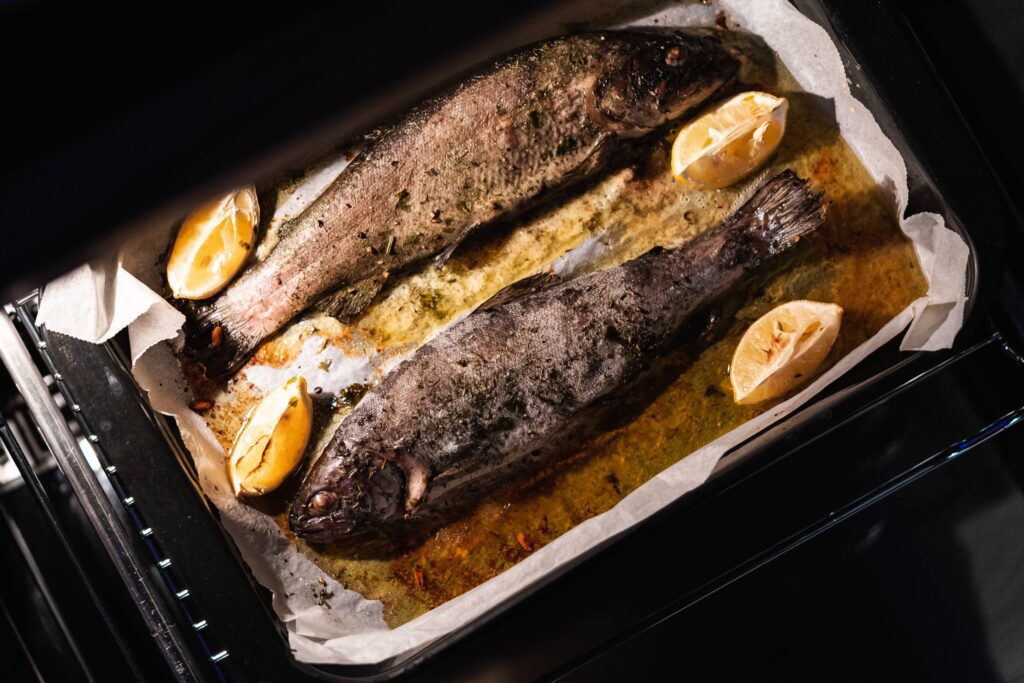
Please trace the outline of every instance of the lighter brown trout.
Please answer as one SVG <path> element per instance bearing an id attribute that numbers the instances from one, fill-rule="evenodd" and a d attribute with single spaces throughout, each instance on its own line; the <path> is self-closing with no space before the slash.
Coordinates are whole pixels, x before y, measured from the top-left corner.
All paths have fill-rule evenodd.
<path id="1" fill-rule="evenodd" d="M 394 276 L 433 257 L 442 261 L 474 230 L 508 219 L 627 158 L 641 148 L 637 142 L 705 102 L 735 77 L 739 64 L 713 39 L 676 32 L 605 31 L 560 37 L 529 46 L 501 59 L 470 78 L 418 106 L 395 123 L 372 134 L 366 147 L 323 193 L 283 230 L 284 236 L 271 252 L 219 295 L 190 314 L 186 324 L 187 350 L 213 379 L 237 370 L 262 342 L 312 305 L 345 320 L 359 313 Z M 218 343 L 210 343 L 215 329 Z"/>

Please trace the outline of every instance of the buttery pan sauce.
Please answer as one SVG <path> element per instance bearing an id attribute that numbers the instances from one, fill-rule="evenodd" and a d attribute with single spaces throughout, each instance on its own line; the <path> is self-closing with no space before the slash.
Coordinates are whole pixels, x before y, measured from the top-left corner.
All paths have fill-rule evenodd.
<path id="1" fill-rule="evenodd" d="M 799 91 L 791 77 L 754 49 L 740 76 L 745 85 L 789 98 L 790 109 L 786 137 L 766 169 L 726 190 L 704 192 L 686 188 L 671 177 L 668 160 L 674 130 L 654 149 L 646 164 L 615 173 L 583 192 L 512 227 L 463 245 L 443 270 L 429 266 L 401 280 L 350 326 L 312 313 L 263 346 L 252 363 L 279 367 L 289 364 L 312 335 L 346 353 L 375 354 L 384 359 L 409 352 L 507 284 L 548 268 L 574 247 L 566 262 L 583 255 L 575 274 L 621 263 L 657 245 L 675 248 L 728 216 L 761 182 L 783 168 L 791 168 L 825 193 L 830 204 L 825 227 L 805 241 L 763 285 L 755 288 L 717 340 L 707 345 L 669 388 L 629 425 L 605 434 L 526 481 L 512 482 L 463 518 L 443 528 L 419 546 L 392 558 L 356 558 L 292 538 L 299 548 L 346 587 L 383 602 L 388 623 L 395 627 L 490 579 L 585 520 L 611 508 L 637 487 L 690 453 L 771 407 L 778 401 L 749 406 L 733 403 L 727 370 L 734 348 L 748 325 L 777 304 L 798 298 L 841 304 L 845 311 L 840 337 L 818 372 L 826 370 L 927 290 L 912 247 L 898 227 L 892 200 L 877 186 L 838 133 L 829 103 Z M 263 393 L 246 379 L 244 368 L 204 416 L 226 451 L 248 410 Z M 332 396 L 311 386 L 318 413 L 307 461 L 313 461 L 364 388 L 355 386 Z M 246 502 L 274 516 L 285 530 L 288 504 L 302 471 L 273 494 Z M 197 396 L 210 395 L 213 389 L 196 380 Z M 284 181 L 276 190 L 285 195 L 290 189 Z"/>

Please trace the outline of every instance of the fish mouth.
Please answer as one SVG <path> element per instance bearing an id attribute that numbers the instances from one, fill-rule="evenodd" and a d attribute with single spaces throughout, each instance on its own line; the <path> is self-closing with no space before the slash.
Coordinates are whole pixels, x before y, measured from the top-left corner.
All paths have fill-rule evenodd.
<path id="1" fill-rule="evenodd" d="M 601 72 L 588 96 L 587 108 L 591 117 L 606 129 L 621 136 L 629 138 L 646 135 L 671 123 L 707 101 L 716 92 L 733 81 L 739 68 L 739 62 L 728 53 L 717 40 L 707 36 L 675 30 L 633 31 L 634 39 L 627 56 L 613 62 Z"/>

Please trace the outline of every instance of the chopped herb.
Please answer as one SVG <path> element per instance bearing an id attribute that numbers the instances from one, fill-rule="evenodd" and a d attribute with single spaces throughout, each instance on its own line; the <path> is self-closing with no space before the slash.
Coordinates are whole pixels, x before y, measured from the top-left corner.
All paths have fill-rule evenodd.
<path id="1" fill-rule="evenodd" d="M 430 176 L 435 177 L 439 175 L 439 171 L 435 168 L 430 168 L 426 173 Z"/>
<path id="2" fill-rule="evenodd" d="M 524 401 L 518 397 L 511 397 L 503 403 L 503 407 L 510 412 L 519 415 L 525 416 L 527 412 L 527 407 Z"/>
<path id="3" fill-rule="evenodd" d="M 355 383 L 350 385 L 341 391 L 338 396 L 339 402 L 343 405 L 349 407 L 353 407 L 359 403 L 368 390 L 368 386 L 364 384 Z"/>
<path id="4" fill-rule="evenodd" d="M 441 209 L 434 209 L 432 216 L 432 222 L 437 223 L 441 222 Z"/>
<path id="5" fill-rule="evenodd" d="M 422 309 L 430 313 L 437 319 L 443 319 L 447 313 L 440 307 L 443 301 L 443 297 L 441 293 L 435 289 L 429 288 L 419 289 L 418 296 L 419 302 Z"/>
<path id="6" fill-rule="evenodd" d="M 469 212 L 471 208 L 469 203 L 466 199 L 462 199 L 457 202 L 456 207 L 460 210 L 465 212 Z"/>
<path id="7" fill-rule="evenodd" d="M 410 208 L 410 191 L 403 189 L 398 195 L 398 199 L 396 205 L 396 209 L 404 211 L 408 211 Z"/>
<path id="8" fill-rule="evenodd" d="M 417 233 L 407 237 L 404 243 L 405 246 L 414 246 L 419 243 L 421 239 L 421 235 Z"/>
<path id="9" fill-rule="evenodd" d="M 324 360 L 320 361 L 318 365 L 320 369 L 326 372 L 330 369 L 332 362 L 329 358 Z"/>
<path id="10" fill-rule="evenodd" d="M 479 438 L 483 438 L 491 434 L 510 431 L 515 427 L 515 422 L 511 417 L 503 416 L 488 425 L 477 424 L 474 429 L 475 435 Z"/>
<path id="11" fill-rule="evenodd" d="M 577 142 L 575 138 L 567 137 L 560 142 L 556 148 L 555 153 L 558 156 L 563 156 L 575 150 L 577 146 Z"/>

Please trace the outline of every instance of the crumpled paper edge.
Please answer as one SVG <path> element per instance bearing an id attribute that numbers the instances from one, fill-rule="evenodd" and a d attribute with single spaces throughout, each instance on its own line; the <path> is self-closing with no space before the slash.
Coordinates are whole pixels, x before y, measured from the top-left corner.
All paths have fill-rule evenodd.
<path id="1" fill-rule="evenodd" d="M 220 510 L 225 524 L 259 582 L 273 590 L 275 610 L 285 623 L 296 659 L 312 663 L 374 663 L 424 645 L 491 610 L 516 591 L 529 586 L 703 483 L 724 453 L 803 404 L 862 359 L 907 328 L 901 350 L 932 350 L 949 347 L 962 324 L 968 249 L 958 235 L 944 228 L 941 215 L 917 214 L 900 221 L 904 232 L 913 240 L 922 269 L 930 284 L 928 295 L 913 302 L 876 334 L 799 394 L 690 455 L 638 488 L 610 511 L 587 520 L 495 578 L 396 629 L 324 637 L 324 633 L 345 633 L 369 619 L 382 623 L 380 603 L 359 598 L 333 605 L 329 619 L 313 597 L 288 593 L 282 578 L 285 571 L 319 574 L 313 562 L 293 549 L 271 520 L 238 503 L 229 495 L 221 448 L 202 418 L 188 409 L 188 391 L 169 346 L 157 342 L 176 338 L 184 319 L 124 257 L 84 266 L 46 286 L 36 323 L 76 338 L 101 344 L 128 326 L 134 375 L 149 395 L 154 409 L 174 418 L 196 463 L 203 489 Z M 882 187 L 892 188 L 901 216 L 907 201 L 907 179 L 904 161 L 865 107 L 851 96 L 839 54 L 826 32 L 781 0 L 728 0 L 704 9 L 710 18 L 718 8 L 726 9 L 738 24 L 761 35 L 807 91 L 833 99 L 841 132 Z M 661 25 L 671 24 L 672 14 L 685 19 L 690 7 L 658 13 Z M 330 582 L 348 598 L 354 593 Z M 960 281 L 946 277 L 950 273 L 964 273 Z M 59 304 L 71 300 L 80 305 L 70 308 Z"/>

